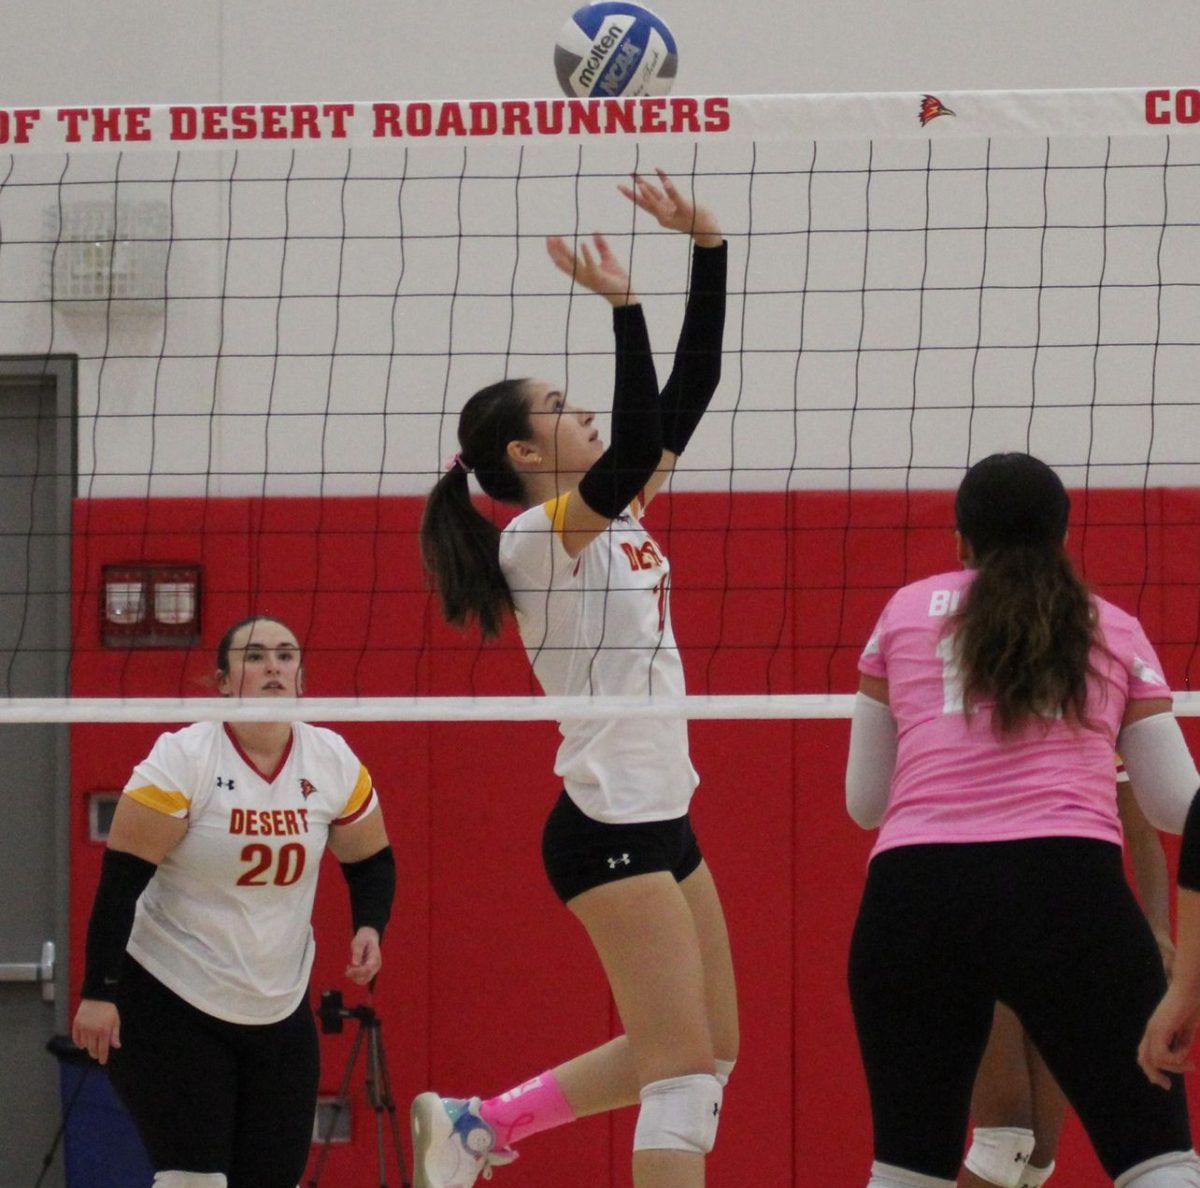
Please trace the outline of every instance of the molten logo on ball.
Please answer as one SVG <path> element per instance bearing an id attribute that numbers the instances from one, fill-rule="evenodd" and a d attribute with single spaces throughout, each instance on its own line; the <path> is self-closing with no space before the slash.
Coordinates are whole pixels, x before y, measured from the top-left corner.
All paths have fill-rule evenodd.
<path id="1" fill-rule="evenodd" d="M 677 52 L 674 38 L 664 21 L 642 5 L 621 0 L 600 0 L 576 11 L 563 27 L 555 51 L 556 74 L 563 90 L 568 96 L 612 98 L 622 96 L 664 95 L 671 89 L 677 70 Z"/>

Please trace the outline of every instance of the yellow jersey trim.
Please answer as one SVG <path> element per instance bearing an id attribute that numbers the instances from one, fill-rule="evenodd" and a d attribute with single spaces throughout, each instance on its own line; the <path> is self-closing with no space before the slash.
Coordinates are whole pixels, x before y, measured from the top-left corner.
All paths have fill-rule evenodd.
<path id="1" fill-rule="evenodd" d="M 571 492 L 567 492 L 542 505 L 552 525 L 552 531 L 562 540 L 565 529 L 565 516 Z"/>
<path id="2" fill-rule="evenodd" d="M 151 785 L 126 790 L 124 794 L 138 803 L 163 814 L 175 817 L 185 817 L 189 811 L 190 801 L 182 792 L 162 789 Z"/>
<path id="3" fill-rule="evenodd" d="M 373 790 L 373 783 L 368 770 L 364 765 L 360 764 L 359 775 L 353 790 L 336 822 L 340 824 L 349 823 L 348 819 L 353 819 L 360 809 L 364 808 Z"/>

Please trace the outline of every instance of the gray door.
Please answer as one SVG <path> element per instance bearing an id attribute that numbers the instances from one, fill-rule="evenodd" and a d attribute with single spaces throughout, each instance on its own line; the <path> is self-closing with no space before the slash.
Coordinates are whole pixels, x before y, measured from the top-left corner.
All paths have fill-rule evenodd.
<path id="1" fill-rule="evenodd" d="M 52 1035 L 68 1027 L 66 975 L 69 776 L 66 725 L 0 724 L 0 1053 L 0 1188 L 32 1188 L 61 1121 L 57 1062 L 44 1048 Z M 0 705 L 9 697 L 62 696 L 67 693 L 70 638 L 70 512 L 74 485 L 74 367 L 70 359 L 0 359 Z M 26 979 L 44 964 L 48 943 L 55 947 L 54 976 L 48 984 Z M 61 1147 L 42 1183 L 48 1188 L 64 1183 Z"/>

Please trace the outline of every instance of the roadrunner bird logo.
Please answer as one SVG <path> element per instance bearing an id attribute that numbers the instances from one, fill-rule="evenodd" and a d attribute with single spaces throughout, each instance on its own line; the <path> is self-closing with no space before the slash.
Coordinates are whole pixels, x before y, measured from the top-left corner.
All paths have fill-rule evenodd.
<path id="1" fill-rule="evenodd" d="M 300 779 L 300 790 L 305 800 L 315 793 L 316 789 L 312 783 L 306 779 Z"/>
<path id="2" fill-rule="evenodd" d="M 923 127 L 939 116 L 955 116 L 955 112 L 944 105 L 940 99 L 930 94 L 926 94 L 922 97 L 918 117 L 920 123 Z"/>

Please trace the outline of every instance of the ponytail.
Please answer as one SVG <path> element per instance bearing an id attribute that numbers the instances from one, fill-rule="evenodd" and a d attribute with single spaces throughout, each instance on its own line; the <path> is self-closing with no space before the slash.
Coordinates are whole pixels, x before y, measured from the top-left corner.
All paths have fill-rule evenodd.
<path id="1" fill-rule="evenodd" d="M 513 610 L 513 600 L 499 563 L 499 529 L 476 509 L 470 497 L 467 472 L 457 461 L 438 481 L 427 499 L 420 529 L 420 539 L 423 563 L 436 584 L 445 620 L 457 626 L 466 627 L 476 619 L 484 637 L 490 639 L 499 635 L 505 612 Z"/>
<path id="2" fill-rule="evenodd" d="M 420 545 L 424 565 L 439 593 L 443 614 L 448 622 L 464 628 L 477 621 L 485 640 L 499 636 L 506 612 L 514 611 L 514 602 L 499 561 L 500 530 L 473 505 L 467 473 L 473 472 L 484 492 L 499 502 L 520 504 L 523 497 L 522 482 L 506 454 L 509 442 L 529 439 L 532 433 L 524 380 L 505 380 L 483 389 L 470 398 L 460 414 L 458 431 L 461 453 L 439 479 L 427 499 L 420 528 Z"/>
<path id="3" fill-rule="evenodd" d="M 1087 589 L 1077 576 L 1060 544 L 1039 543 L 1004 547 L 982 559 L 963 605 L 951 621 L 966 710 L 984 700 L 990 701 L 993 726 L 1001 734 L 1014 732 L 1032 718 L 1050 719 L 1056 715 L 1086 725 L 1087 679 L 1092 670 L 1090 655 L 1095 642 L 1095 611 Z"/>

